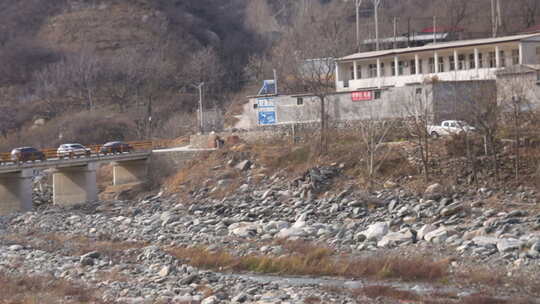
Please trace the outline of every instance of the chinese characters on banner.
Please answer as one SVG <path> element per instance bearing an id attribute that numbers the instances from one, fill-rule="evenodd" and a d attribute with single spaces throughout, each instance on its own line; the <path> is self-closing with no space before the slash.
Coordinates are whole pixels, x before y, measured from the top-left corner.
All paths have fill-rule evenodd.
<path id="1" fill-rule="evenodd" d="M 365 101 L 372 100 L 372 91 L 357 91 L 351 93 L 351 97 L 353 102 L 356 101 Z"/>

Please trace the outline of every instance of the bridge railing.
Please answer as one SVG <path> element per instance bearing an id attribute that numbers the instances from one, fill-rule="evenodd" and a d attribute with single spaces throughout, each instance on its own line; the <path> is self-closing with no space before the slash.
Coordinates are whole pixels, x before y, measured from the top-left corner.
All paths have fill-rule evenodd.
<path id="1" fill-rule="evenodd" d="M 119 152 L 123 153 L 126 152 L 141 152 L 150 151 L 158 145 L 152 141 L 129 141 L 131 142 L 126 142 L 129 146 L 129 148 L 125 148 L 121 147 Z M 45 155 L 45 159 L 53 159 L 58 158 L 57 148 L 48 148 L 39 150 Z M 104 155 L 100 152 L 103 145 L 89 145 L 85 147 L 90 149 L 90 156 L 97 157 Z M 12 162 L 11 153 L 5 152 L 0 154 L 0 163 Z M 37 157 L 35 160 L 39 160 Z"/>

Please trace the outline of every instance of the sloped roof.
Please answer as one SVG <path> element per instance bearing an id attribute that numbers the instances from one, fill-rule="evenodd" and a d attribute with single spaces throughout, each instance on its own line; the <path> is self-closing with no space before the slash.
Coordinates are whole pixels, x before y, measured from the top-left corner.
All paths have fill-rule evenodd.
<path id="1" fill-rule="evenodd" d="M 540 24 L 533 26 L 526 29 L 521 32 L 522 33 L 531 33 L 540 32 Z"/>
<path id="2" fill-rule="evenodd" d="M 337 60 L 338 62 L 343 61 L 349 61 L 363 59 L 377 58 L 387 56 L 426 51 L 432 51 L 440 49 L 453 48 L 481 45 L 507 42 L 518 41 L 533 37 L 540 36 L 540 33 L 536 33 L 532 34 L 517 35 L 493 38 L 488 38 L 468 40 L 464 40 L 425 45 L 425 46 L 406 48 L 365 52 L 357 53 L 343 57 Z"/>

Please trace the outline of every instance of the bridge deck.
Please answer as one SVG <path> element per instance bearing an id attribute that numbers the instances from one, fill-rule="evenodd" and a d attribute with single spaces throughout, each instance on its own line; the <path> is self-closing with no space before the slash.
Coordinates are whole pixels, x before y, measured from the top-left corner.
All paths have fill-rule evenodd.
<path id="1" fill-rule="evenodd" d="M 141 160 L 149 158 L 152 152 L 148 151 L 142 152 L 135 152 L 118 154 L 112 155 L 94 154 L 88 157 L 83 157 L 67 159 L 51 158 L 44 161 L 24 162 L 26 163 L 17 164 L 12 162 L 0 164 L 0 174 L 6 173 L 17 172 L 23 169 L 37 169 L 60 168 L 83 166 L 95 162 L 115 162 Z"/>

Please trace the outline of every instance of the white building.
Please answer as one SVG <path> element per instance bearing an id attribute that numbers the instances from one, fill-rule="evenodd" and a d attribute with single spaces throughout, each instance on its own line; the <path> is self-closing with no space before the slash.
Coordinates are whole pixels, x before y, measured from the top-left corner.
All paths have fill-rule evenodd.
<path id="1" fill-rule="evenodd" d="M 498 71 L 510 66 L 540 64 L 540 32 L 535 34 L 517 35 L 504 37 L 446 42 L 410 48 L 357 53 L 336 60 L 336 86 L 337 92 L 371 90 L 381 88 L 399 87 L 421 83 L 428 78 L 436 78 L 440 81 L 457 81 L 496 80 Z"/>

